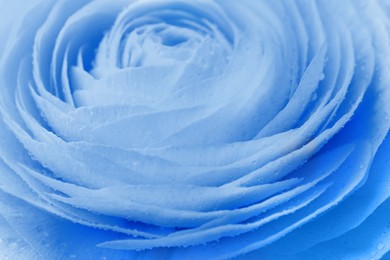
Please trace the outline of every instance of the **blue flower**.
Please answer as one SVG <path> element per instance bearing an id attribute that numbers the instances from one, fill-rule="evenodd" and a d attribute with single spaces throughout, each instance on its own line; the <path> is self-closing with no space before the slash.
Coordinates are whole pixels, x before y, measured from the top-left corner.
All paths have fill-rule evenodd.
<path id="1" fill-rule="evenodd" d="M 14 259 L 128 259 L 140 257 L 149 259 L 222 259 L 236 257 L 259 259 L 361 259 L 389 257 L 390 243 L 390 140 L 386 139 L 390 125 L 390 5 L 388 1 L 357 1 L 169 0 L 80 0 L 34 1 L 5 0 L 0 9 L 0 257 Z"/>

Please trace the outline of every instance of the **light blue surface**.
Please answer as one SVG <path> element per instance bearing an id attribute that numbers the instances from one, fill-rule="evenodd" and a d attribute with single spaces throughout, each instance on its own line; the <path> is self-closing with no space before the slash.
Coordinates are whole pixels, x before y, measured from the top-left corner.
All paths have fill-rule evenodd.
<path id="1" fill-rule="evenodd" d="M 357 1 L 169 0 L 76 0 L 40 1 L 2 0 L 0 11 L 0 257 L 14 259 L 222 259 L 236 257 L 244 259 L 386 259 L 390 250 L 390 182 L 390 143 L 386 138 L 390 125 L 390 1 Z"/>

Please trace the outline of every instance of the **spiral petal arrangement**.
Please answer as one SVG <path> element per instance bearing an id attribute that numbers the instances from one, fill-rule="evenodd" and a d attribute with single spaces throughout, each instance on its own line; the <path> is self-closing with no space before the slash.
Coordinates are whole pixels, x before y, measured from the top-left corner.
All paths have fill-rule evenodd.
<path id="1" fill-rule="evenodd" d="M 81 259 L 166 258 L 223 259 L 245 255 L 275 259 L 312 259 L 329 256 L 351 257 L 355 259 L 380 258 L 390 250 L 386 213 L 390 213 L 390 179 L 389 142 L 386 138 L 390 125 L 390 26 L 388 1 L 357 1 L 169 0 L 75 0 L 41 1 L 16 22 L 6 36 L 7 42 L 0 46 L 0 232 L 5 256 L 35 259 L 77 258 Z"/>

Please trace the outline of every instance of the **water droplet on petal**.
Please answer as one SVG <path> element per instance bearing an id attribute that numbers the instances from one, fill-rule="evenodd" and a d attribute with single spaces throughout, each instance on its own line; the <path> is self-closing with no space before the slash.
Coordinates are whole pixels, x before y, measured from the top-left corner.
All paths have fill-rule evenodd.
<path id="1" fill-rule="evenodd" d="M 35 227 L 35 229 L 37 233 L 41 233 L 42 231 L 42 227 L 38 225 L 38 226 Z"/>

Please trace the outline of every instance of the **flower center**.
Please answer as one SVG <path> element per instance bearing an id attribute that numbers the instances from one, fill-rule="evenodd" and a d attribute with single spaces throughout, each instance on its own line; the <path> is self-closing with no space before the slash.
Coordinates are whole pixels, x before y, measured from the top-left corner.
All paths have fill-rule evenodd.
<path id="1" fill-rule="evenodd" d="M 101 77 L 109 71 L 133 67 L 174 65 L 181 62 L 197 62 L 204 67 L 209 59 L 215 59 L 214 54 L 225 56 L 232 44 L 232 33 L 228 22 L 224 21 L 223 17 L 218 17 L 218 12 L 211 12 L 204 7 L 194 6 L 188 3 L 180 1 L 170 2 L 154 2 L 153 7 L 149 3 L 140 1 L 131 5 L 121 13 L 109 33 L 105 36 L 98 49 L 93 72 L 95 76 Z M 200 15 L 204 19 L 199 19 Z"/>

